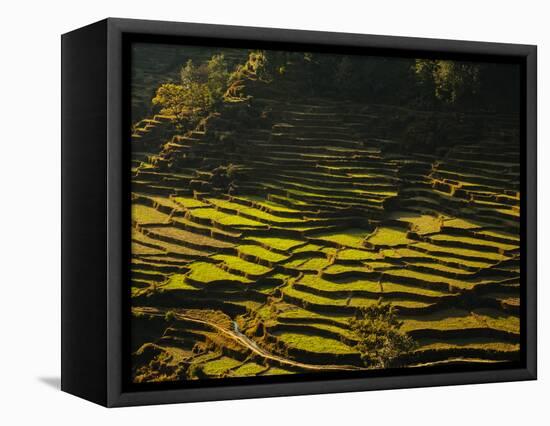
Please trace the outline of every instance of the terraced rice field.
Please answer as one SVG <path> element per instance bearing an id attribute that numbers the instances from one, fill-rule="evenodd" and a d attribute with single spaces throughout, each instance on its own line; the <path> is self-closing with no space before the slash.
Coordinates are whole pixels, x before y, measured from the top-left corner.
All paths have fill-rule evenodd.
<path id="1" fill-rule="evenodd" d="M 323 99 L 286 101 L 268 98 L 254 100 L 253 107 L 271 112 L 267 117 L 237 128 L 231 148 L 209 137 L 208 130 L 143 142 L 134 138 L 132 150 L 132 258 L 131 273 L 134 381 L 152 381 L 287 374 L 364 368 L 348 323 L 358 309 L 376 304 L 378 300 L 394 305 L 404 330 L 418 345 L 401 363 L 406 367 L 448 364 L 473 364 L 512 361 L 519 358 L 519 217 L 520 213 L 518 133 L 516 116 L 484 115 L 486 129 L 481 140 L 459 140 L 442 156 L 395 150 L 400 141 L 388 137 L 380 119 L 391 107 L 369 106 Z M 215 186 L 212 169 L 229 163 L 243 167 L 244 172 L 227 188 Z M 156 123 L 157 127 L 169 126 L 169 119 Z M 393 106 L 395 115 L 403 111 Z"/>
<path id="2" fill-rule="evenodd" d="M 132 61 L 131 90 L 132 94 L 131 103 L 133 122 L 144 120 L 151 114 L 151 100 L 154 96 L 157 88 L 161 83 L 174 82 L 179 79 L 179 68 L 191 58 L 194 62 L 200 63 L 211 58 L 217 49 L 200 46 L 185 46 L 166 44 L 134 43 L 131 51 Z M 224 49 L 225 60 L 231 65 L 242 62 L 246 57 L 246 52 L 241 49 Z M 145 125 L 147 121 L 143 121 L 140 125 Z"/>

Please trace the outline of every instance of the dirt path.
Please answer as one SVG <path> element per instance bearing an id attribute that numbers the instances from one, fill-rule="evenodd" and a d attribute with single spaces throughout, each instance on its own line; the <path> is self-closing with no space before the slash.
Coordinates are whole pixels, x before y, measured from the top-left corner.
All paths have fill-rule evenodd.
<path id="1" fill-rule="evenodd" d="M 314 371 L 358 371 L 365 370 L 365 368 L 347 365 L 321 365 L 307 364 L 291 360 L 269 352 L 259 346 L 238 330 L 230 330 L 225 328 L 214 322 L 196 318 L 188 315 L 172 311 L 176 318 L 201 324 L 206 325 L 243 346 L 255 354 L 263 358 L 274 361 L 280 364 L 286 365 L 297 368 Z M 133 312 L 158 316 L 164 316 L 168 310 L 159 309 L 151 307 L 133 307 Z"/>

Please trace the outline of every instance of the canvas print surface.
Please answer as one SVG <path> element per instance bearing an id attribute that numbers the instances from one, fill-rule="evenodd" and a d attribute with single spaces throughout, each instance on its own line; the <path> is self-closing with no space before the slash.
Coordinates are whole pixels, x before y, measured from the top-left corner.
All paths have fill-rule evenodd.
<path id="1" fill-rule="evenodd" d="M 520 359 L 520 78 L 519 65 L 446 60 L 135 43 L 131 53 L 131 232 L 131 378 L 134 383 L 175 382 L 211 379 L 442 366 L 486 366 Z"/>

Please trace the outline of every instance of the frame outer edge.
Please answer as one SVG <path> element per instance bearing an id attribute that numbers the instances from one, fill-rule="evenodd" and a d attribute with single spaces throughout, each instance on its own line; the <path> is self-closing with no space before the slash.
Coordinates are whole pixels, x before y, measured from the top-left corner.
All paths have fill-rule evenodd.
<path id="1" fill-rule="evenodd" d="M 504 382 L 508 381 L 531 380 L 536 378 L 536 45 L 525 45 L 370 35 L 265 28 L 108 18 L 107 63 L 108 116 L 107 121 L 107 272 L 107 407 L 114 407 L 155 404 L 285 396 L 358 391 Z M 529 252 L 535 254 L 528 259 L 528 286 L 527 345 L 528 349 L 527 368 L 468 372 L 330 380 L 305 382 L 210 387 L 206 388 L 129 392 L 122 392 L 122 256 L 121 235 L 123 195 L 121 191 L 123 175 L 122 164 L 122 85 L 122 33 L 138 33 L 195 37 L 230 38 L 268 42 L 292 42 L 333 45 L 366 46 L 377 48 L 405 49 L 418 51 L 437 50 L 459 53 L 514 56 L 527 58 L 527 121 L 528 167 L 535 172 L 527 174 L 527 188 L 529 203 L 527 209 L 529 226 L 527 234 Z"/>
<path id="2" fill-rule="evenodd" d="M 117 20 L 107 18 L 107 153 L 107 273 L 107 354 L 107 375 L 106 379 L 107 407 L 116 406 L 122 392 L 122 353 L 123 349 L 122 340 L 122 292 L 123 288 L 122 277 L 122 225 L 122 211 L 123 201 L 122 186 L 124 169 L 122 155 L 122 122 L 121 118 L 122 104 L 121 88 L 123 83 L 121 79 L 122 73 L 122 33 L 117 25 Z"/>
<path id="3" fill-rule="evenodd" d="M 398 48 L 403 50 L 426 51 L 441 51 L 457 53 L 501 55 L 508 56 L 525 56 L 536 46 L 525 44 L 503 43 L 461 40 L 381 35 L 308 30 L 273 28 L 180 22 L 119 18 L 110 17 L 109 22 L 121 32 L 134 32 L 146 34 L 165 35 L 178 35 L 194 37 L 239 39 L 272 42 L 296 42 L 310 44 L 364 46 L 367 42 L 371 48 Z"/>
<path id="4" fill-rule="evenodd" d="M 526 255 L 527 275 L 526 279 L 527 291 L 527 308 L 526 317 L 527 325 L 526 329 L 527 335 L 527 369 L 532 379 L 537 379 L 537 248 L 537 46 L 529 46 L 526 58 L 526 116 L 527 172 L 525 177 L 527 185 L 527 236 Z"/>
<path id="5" fill-rule="evenodd" d="M 106 111 L 105 106 L 106 22 L 102 20 L 66 34 L 62 35 L 61 64 L 61 190 L 62 194 L 61 221 L 61 390 L 99 404 L 106 405 L 106 373 L 107 369 L 105 356 L 106 342 L 106 248 L 105 219 L 106 209 L 105 176 L 106 166 L 104 154 L 106 147 L 105 133 Z"/>

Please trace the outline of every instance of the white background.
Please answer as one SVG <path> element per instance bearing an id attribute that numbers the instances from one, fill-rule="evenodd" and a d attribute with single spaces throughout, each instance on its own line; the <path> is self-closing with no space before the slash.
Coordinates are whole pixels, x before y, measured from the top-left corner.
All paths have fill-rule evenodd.
<path id="1" fill-rule="evenodd" d="M 545 241 L 550 237 L 548 221 L 539 222 L 539 332 L 539 381 L 531 382 L 283 398 L 117 409 L 107 410 L 59 391 L 60 324 L 60 34 L 109 16 L 379 34 L 539 44 L 539 218 L 547 218 L 549 175 L 544 167 L 549 163 L 547 119 L 550 111 L 546 81 L 550 73 L 548 54 L 548 12 L 543 1 L 445 1 L 337 0 L 329 2 L 272 0 L 238 1 L 232 0 L 180 1 L 142 0 L 120 1 L 86 0 L 69 2 L 16 0 L 2 2 L 0 66 L 0 168 L 1 210 L 0 377 L 0 424 L 106 425 L 127 423 L 148 425 L 173 424 L 204 425 L 208 424 L 319 425 L 417 424 L 445 426 L 470 424 L 535 425 L 548 424 L 550 385 L 548 366 L 549 334 L 547 326 L 550 313 L 549 293 L 545 287 L 548 276 Z"/>

